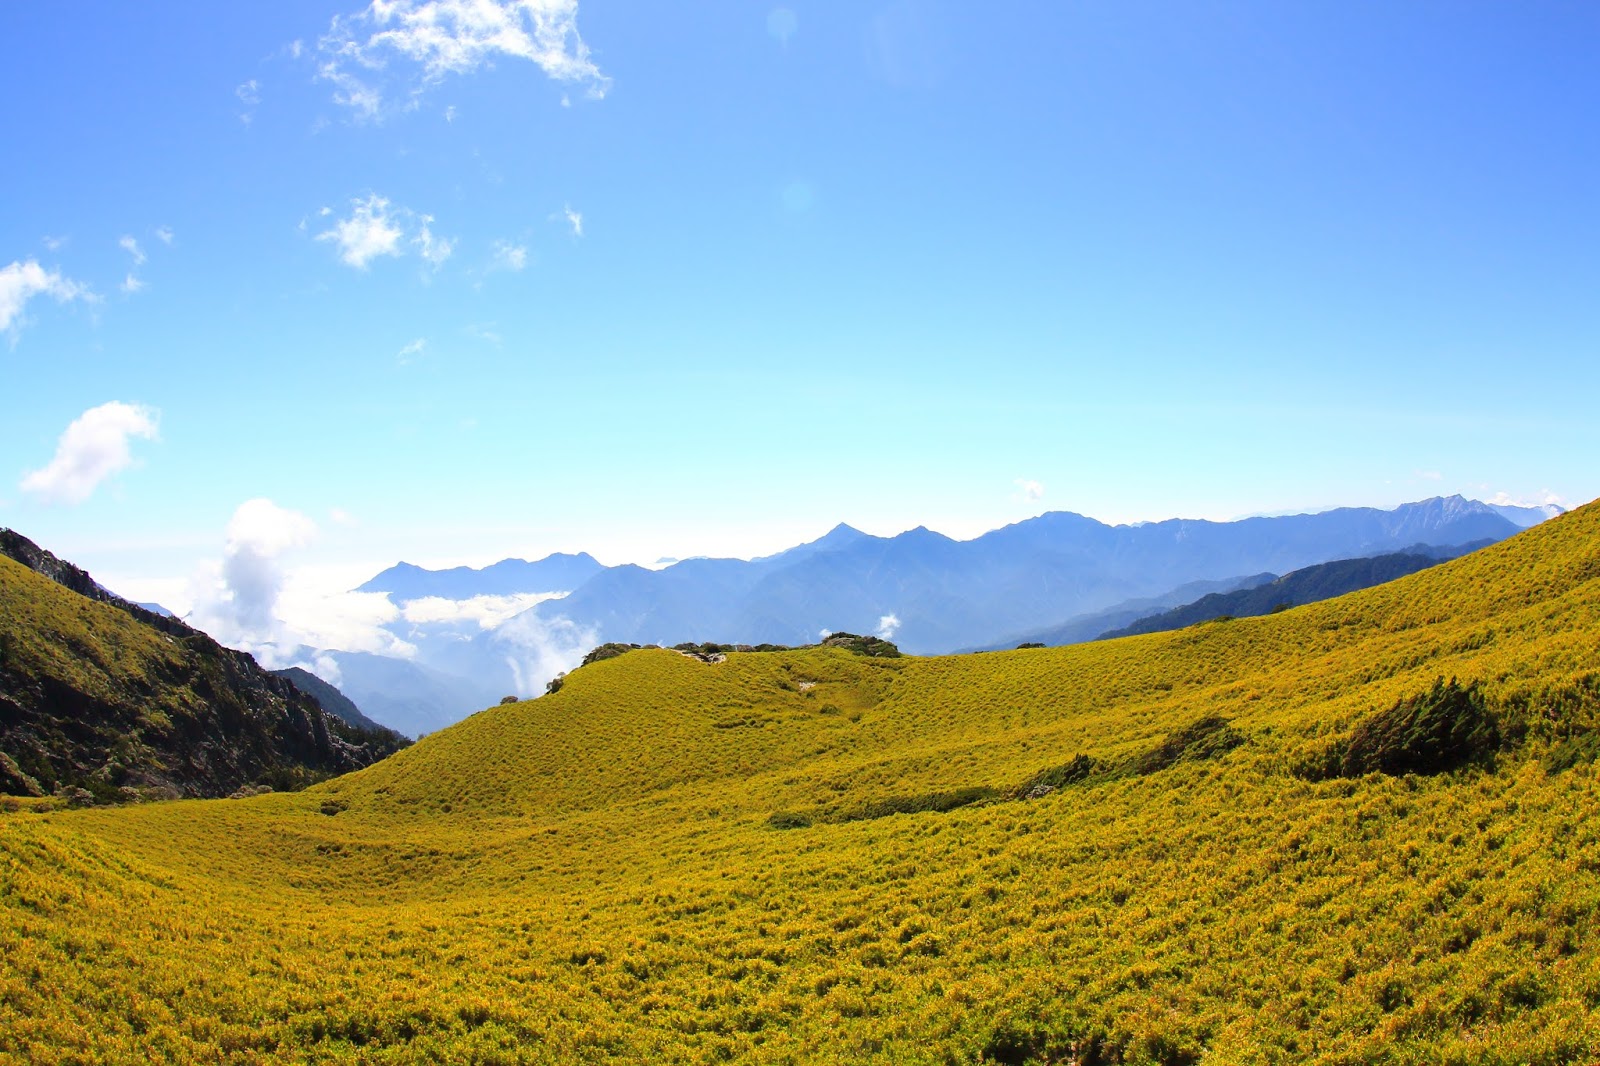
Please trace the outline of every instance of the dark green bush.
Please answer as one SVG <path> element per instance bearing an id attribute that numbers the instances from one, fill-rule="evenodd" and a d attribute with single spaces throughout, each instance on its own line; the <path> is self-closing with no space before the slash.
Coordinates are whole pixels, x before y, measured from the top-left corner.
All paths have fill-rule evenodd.
<path id="1" fill-rule="evenodd" d="M 1360 724 L 1349 739 L 1340 759 L 1340 776 L 1352 777 L 1375 771 L 1390 774 L 1435 774 L 1489 758 L 1501 744 L 1499 725 L 1487 707 L 1475 682 L 1462 687 L 1453 677 L 1448 682 L 1439 677 L 1427 692 L 1401 699 L 1394 706 Z"/>
<path id="2" fill-rule="evenodd" d="M 1142 775 L 1154 773 L 1183 761 L 1197 761 L 1217 758 L 1245 742 L 1244 735 L 1231 727 L 1227 719 L 1210 714 L 1183 729 L 1171 734 L 1156 748 L 1134 758 L 1129 767 L 1132 773 Z"/>

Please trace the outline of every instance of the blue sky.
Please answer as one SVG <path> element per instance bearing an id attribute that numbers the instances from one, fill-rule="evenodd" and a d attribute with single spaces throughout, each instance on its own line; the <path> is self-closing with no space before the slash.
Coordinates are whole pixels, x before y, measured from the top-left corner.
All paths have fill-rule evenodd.
<path id="1" fill-rule="evenodd" d="M 881 534 L 921 524 L 965 536 L 1050 509 L 1116 521 L 1378 505 L 1448 493 L 1577 504 L 1599 495 L 1600 187 L 1600 9 L 1591 4 L 786 3 L 433 0 L 118 5 L 65 0 L 0 6 L 3 181 L 0 216 L 0 520 L 135 593 L 173 589 L 241 532 L 240 505 L 270 499 L 277 524 L 257 537 L 293 565 L 346 576 L 404 559 L 439 564 L 587 548 L 607 562 L 777 550 L 844 521 Z"/>

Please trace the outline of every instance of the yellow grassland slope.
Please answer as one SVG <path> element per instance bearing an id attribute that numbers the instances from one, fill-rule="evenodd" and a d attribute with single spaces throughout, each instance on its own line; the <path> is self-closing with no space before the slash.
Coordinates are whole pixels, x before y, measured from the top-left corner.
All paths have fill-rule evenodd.
<path id="1" fill-rule="evenodd" d="M 1600 817 L 1594 762 L 1552 754 L 1586 749 L 1600 701 L 1600 510 L 1593 505 L 1467 557 L 1378 588 L 1280 614 L 1076 647 L 936 658 L 863 659 L 835 649 L 735 655 L 714 666 L 668 651 L 640 650 L 575 671 L 555 696 L 488 710 L 372 767 L 296 794 L 91 810 L 0 813 L 0 1057 L 29 1062 L 232 1061 L 467 1062 L 1590 1062 L 1600 1048 Z M 1508 739 L 1494 760 L 1437 775 L 1310 779 L 1299 769 L 1373 714 L 1450 676 L 1476 683 Z M 1037 772 L 1084 756 L 1120 768 L 1206 716 L 1222 716 L 1243 744 L 1155 771 L 1102 773 L 1033 799 L 1012 798 Z M 993 798 L 949 811 L 832 818 L 977 788 Z"/>

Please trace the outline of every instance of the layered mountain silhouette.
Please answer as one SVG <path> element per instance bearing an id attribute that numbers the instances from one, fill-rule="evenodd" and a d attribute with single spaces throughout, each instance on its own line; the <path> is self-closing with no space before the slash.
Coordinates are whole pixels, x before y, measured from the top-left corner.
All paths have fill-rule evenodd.
<path id="1" fill-rule="evenodd" d="M 557 553 L 537 561 L 507 559 L 479 569 L 463 567 L 434 571 L 403 562 L 387 569 L 361 585 L 354 591 L 388 593 L 397 603 L 430 597 L 458 600 L 486 595 L 497 596 L 521 593 L 569 591 L 578 587 L 605 568 L 587 553 L 569 554 Z"/>
<path id="2" fill-rule="evenodd" d="M 539 603 L 529 613 L 548 624 L 560 619 L 595 632 L 602 640 L 670 644 L 693 639 L 800 644 L 813 640 L 822 628 L 874 633 L 888 627 L 904 650 L 919 654 L 943 653 L 1047 626 L 1136 598 L 1161 596 L 1188 582 L 1237 580 L 1241 575 L 1287 572 L 1334 559 L 1396 551 L 1418 544 L 1445 546 L 1504 539 L 1521 526 L 1488 505 L 1455 496 L 1407 504 L 1389 511 L 1348 507 L 1316 514 L 1217 522 L 1183 519 L 1116 527 L 1070 512 L 1053 512 L 962 542 L 921 527 L 891 538 L 874 537 L 842 525 L 817 542 L 758 560 L 693 559 L 656 571 L 624 566 L 601 571 L 566 598 Z"/>
<path id="3" fill-rule="evenodd" d="M 1054 644 L 1085 640 L 1213 593 L 1260 585 L 1308 565 L 1423 547 L 1442 548 L 1498 541 L 1548 516 L 1543 509 L 1497 507 L 1453 496 L 1382 509 L 1344 508 L 1321 513 L 1219 522 L 1182 519 L 1115 527 L 1071 512 L 1053 512 L 962 542 L 922 527 L 891 537 L 877 537 L 840 523 L 820 539 L 753 560 L 692 558 L 656 570 L 633 565 L 605 567 L 586 554 L 556 555 L 533 562 L 512 558 L 482 569 L 428 570 L 402 562 L 360 586 L 404 604 L 427 596 L 463 601 L 475 596 L 566 593 L 488 629 L 469 619 L 420 624 L 401 619 L 388 628 L 417 651 L 409 660 L 334 651 L 342 687 L 371 717 L 412 735 L 436 730 L 509 694 L 538 695 L 547 680 L 602 642 L 674 645 L 683 642 L 809 645 L 825 630 L 881 634 L 915 655 L 1038 641 Z"/>

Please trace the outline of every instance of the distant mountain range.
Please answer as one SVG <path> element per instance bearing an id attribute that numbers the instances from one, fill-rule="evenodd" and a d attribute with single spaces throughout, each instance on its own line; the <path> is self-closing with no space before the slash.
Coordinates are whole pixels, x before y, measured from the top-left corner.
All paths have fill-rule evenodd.
<path id="1" fill-rule="evenodd" d="M 557 553 L 535 562 L 509 558 L 480 569 L 462 567 L 433 571 L 403 562 L 387 569 L 358 587 L 355 591 L 388 593 L 396 603 L 430 597 L 462 600 L 484 595 L 497 596 L 524 593 L 563 592 L 577 588 L 606 567 L 586 553 L 572 554 Z"/>
<path id="2" fill-rule="evenodd" d="M 987 643 L 1006 633 L 1027 632 L 1140 597 L 1160 597 L 1191 581 L 1231 581 L 1248 574 L 1283 573 L 1333 559 L 1395 551 L 1417 544 L 1444 546 L 1503 539 L 1523 527 L 1495 507 L 1457 497 L 1430 499 L 1389 510 L 1346 508 L 1316 514 L 1219 522 L 1184 520 L 1114 526 L 1068 512 L 1051 513 L 959 542 L 921 527 L 886 539 L 840 525 L 819 541 L 762 560 L 693 559 L 656 571 L 626 566 L 601 570 L 567 597 L 538 604 L 529 612 L 548 626 L 560 620 L 596 633 L 603 640 L 669 644 L 692 639 L 800 644 L 813 640 L 822 628 L 891 633 L 905 651 L 928 655 Z"/>
<path id="3" fill-rule="evenodd" d="M 1036 640 L 1052 644 L 1087 640 L 1205 596 L 1265 584 L 1282 575 L 1331 560 L 1498 541 L 1561 510 L 1491 505 L 1452 495 L 1386 509 L 1362 508 L 1224 522 L 1182 519 L 1116 526 L 1068 512 L 1049 513 L 962 542 L 921 527 L 892 537 L 874 537 L 842 523 L 817 540 L 754 560 L 693 558 L 655 570 L 633 565 L 605 567 L 588 554 L 559 554 L 535 561 L 508 559 L 481 569 L 431 570 L 401 562 L 361 585 L 359 591 L 386 593 L 398 606 L 433 597 L 460 602 L 483 596 L 550 595 L 511 620 L 486 626 L 467 616 L 431 622 L 395 621 L 390 632 L 417 649 L 411 660 L 333 651 L 341 688 L 370 716 L 412 735 L 435 730 L 508 694 L 537 695 L 548 678 L 574 664 L 588 648 L 607 641 L 671 645 L 686 641 L 804 645 L 831 629 L 889 636 L 910 654 L 935 654 Z"/>

